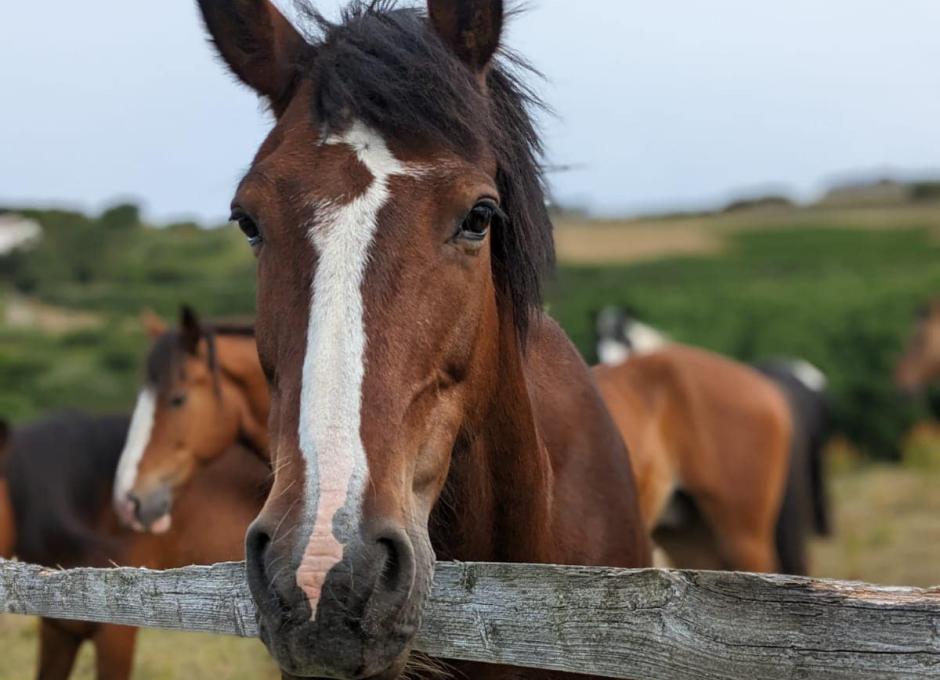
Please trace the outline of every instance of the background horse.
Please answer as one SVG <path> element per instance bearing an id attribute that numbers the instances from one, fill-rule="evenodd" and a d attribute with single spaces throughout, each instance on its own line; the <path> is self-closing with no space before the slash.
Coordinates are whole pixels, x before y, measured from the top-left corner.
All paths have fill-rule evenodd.
<path id="1" fill-rule="evenodd" d="M 796 574 L 807 574 L 806 542 L 809 532 L 827 536 L 830 532 L 830 512 L 824 477 L 823 450 L 829 434 L 829 413 L 825 376 L 809 363 L 799 360 L 778 359 L 759 363 L 754 367 L 772 381 L 786 399 L 792 431 L 784 492 L 776 520 L 774 544 L 780 572 Z M 721 440 L 716 451 L 735 455 L 734 432 L 750 422 L 747 414 L 755 415 L 754 395 L 747 387 L 766 393 L 746 367 L 709 353 L 702 353 L 698 368 L 683 364 L 681 346 L 672 343 L 665 334 L 638 320 L 625 308 L 607 307 L 595 316 L 598 355 L 606 363 L 617 365 L 630 357 L 634 370 L 609 372 L 603 369 L 595 369 L 606 375 L 600 382 L 613 382 L 611 393 L 635 390 L 658 392 L 693 388 L 691 383 L 672 379 L 669 372 L 648 367 L 650 360 L 644 357 L 653 352 L 674 363 L 671 370 L 709 370 L 723 394 L 715 397 L 725 408 L 711 420 L 687 412 L 688 427 L 710 427 L 715 431 L 707 436 L 693 437 L 688 446 Z M 700 562 L 697 553 L 703 542 L 696 499 L 681 497 L 688 492 L 680 489 L 676 507 L 653 510 L 667 525 L 657 538 L 670 544 L 674 554 L 683 553 L 678 566 L 745 568 L 742 564 L 725 560 L 716 565 Z M 628 441 L 637 440 L 637 445 L 631 447 L 631 455 L 638 456 L 639 442 L 654 437 L 645 456 L 668 455 L 655 424 L 642 431 L 636 417 L 622 412 L 625 406 L 611 405 Z M 734 477 L 739 478 L 749 470 L 753 475 L 764 464 L 759 455 L 747 457 L 743 452 L 740 456 L 742 468 Z M 721 494 L 733 494 L 739 482 L 728 479 Z M 740 420 L 725 431 L 721 421 L 733 417 Z M 756 451 L 778 448 L 769 440 L 765 440 Z M 692 397 L 672 395 L 688 404 L 697 403 Z M 715 531 L 714 521 L 708 521 L 703 529 Z M 637 470 L 642 489 L 645 473 Z M 637 401 L 641 410 L 645 400 L 641 397 Z M 710 389 L 703 384 L 696 389 Z"/>
<path id="2" fill-rule="evenodd" d="M 754 370 L 703 350 L 672 344 L 652 353 L 635 356 L 615 366 L 598 365 L 594 372 L 605 400 L 628 445 L 637 476 L 641 507 L 651 532 L 658 525 L 672 496 L 679 490 L 692 498 L 716 540 L 723 567 L 743 571 L 776 571 L 780 567 L 774 535 L 787 476 L 792 430 L 787 403 L 775 387 Z M 675 559 L 681 546 L 663 544 Z M 681 566 L 690 566 L 687 554 L 675 560 Z"/>
<path id="3" fill-rule="evenodd" d="M 907 343 L 903 354 L 897 364 L 895 371 L 895 383 L 899 389 L 911 393 L 922 390 L 940 376 L 940 299 L 933 299 L 919 311 L 915 326 Z"/>
<path id="4" fill-rule="evenodd" d="M 263 461 L 268 462 L 268 388 L 260 366 L 252 327 L 247 325 L 214 325 L 203 328 L 192 308 L 181 308 L 179 329 L 170 330 L 153 314 L 145 314 L 144 321 L 153 342 L 146 361 L 145 382 L 138 397 L 126 446 L 121 457 L 114 483 L 113 495 L 115 511 L 125 524 L 138 530 L 161 533 L 170 527 L 173 500 L 199 471 L 237 444 Z"/>
<path id="5" fill-rule="evenodd" d="M 504 19 L 501 0 L 429 0 L 428 15 L 382 2 L 355 4 L 336 26 L 314 16 L 325 35 L 309 45 L 270 2 L 201 1 L 200 5 L 215 46 L 235 74 L 267 100 L 275 116 L 275 128 L 262 145 L 233 202 L 234 218 L 258 256 L 258 350 L 272 389 L 270 431 L 275 480 L 271 495 L 247 539 L 248 580 L 260 612 L 262 639 L 288 675 L 394 679 L 406 664 L 437 558 L 630 566 L 648 565 L 649 552 L 627 452 L 584 363 L 562 331 L 541 312 L 541 280 L 553 263 L 553 242 L 538 166 L 539 142 L 526 109 L 533 99 L 495 56 Z M 467 678 L 557 678 L 559 673 L 458 664 Z"/>
<path id="6" fill-rule="evenodd" d="M 109 566 L 113 564 L 159 568 L 241 559 L 243 555 L 243 533 L 266 496 L 268 468 L 247 453 L 235 447 L 196 477 L 176 505 L 177 525 L 162 537 L 121 530 L 111 508 L 111 488 L 130 422 L 127 416 L 93 417 L 78 413 L 66 413 L 14 430 L 7 450 L 7 466 L 15 528 L 14 554 L 22 560 L 52 567 Z M 40 624 L 40 648 L 37 678 L 44 680 L 63 680 L 70 675 L 79 647 L 87 639 L 95 644 L 98 680 L 125 680 L 130 676 L 136 630 L 123 626 L 43 619 Z"/>

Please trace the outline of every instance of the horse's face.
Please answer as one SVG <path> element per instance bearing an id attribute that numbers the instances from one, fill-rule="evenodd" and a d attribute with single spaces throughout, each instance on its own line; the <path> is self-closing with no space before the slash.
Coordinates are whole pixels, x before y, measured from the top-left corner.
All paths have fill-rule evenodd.
<path id="1" fill-rule="evenodd" d="M 896 366 L 895 381 L 899 388 L 907 392 L 912 392 L 922 388 L 940 375 L 940 301 L 933 301 L 926 307 L 920 313 L 913 333 L 901 358 Z"/>
<path id="2" fill-rule="evenodd" d="M 270 435 L 275 481 L 267 504 L 249 532 L 247 546 L 248 578 L 261 615 L 262 637 L 286 673 L 297 676 L 347 678 L 396 677 L 404 665 L 430 585 L 434 561 L 427 521 L 446 479 L 451 453 L 466 421 L 482 410 L 481 395 L 492 372 L 498 311 L 490 235 L 500 218 L 495 162 L 484 138 L 471 159 L 435 144 L 414 145 L 381 134 L 351 113 L 340 125 L 321 120 L 311 103 L 323 99 L 323 79 L 294 71 L 295 63 L 329 58 L 330 39 L 320 51 L 311 52 L 269 2 L 204 2 L 201 6 L 215 43 L 237 75 L 271 101 L 277 121 L 233 199 L 233 215 L 258 256 L 257 336 L 259 355 L 271 387 Z M 410 14 L 361 17 L 380 41 L 397 29 L 381 22 L 416 23 L 422 34 L 401 34 L 402 41 L 423 40 L 429 56 L 451 61 L 453 76 L 464 80 L 468 101 L 486 107 L 481 77 L 497 45 L 502 16 L 501 1 L 430 2 L 433 29 Z M 425 87 L 419 75 L 407 87 Z"/>
<path id="3" fill-rule="evenodd" d="M 146 382 L 138 397 L 128 436 L 115 479 L 114 496 L 115 509 L 123 523 L 139 531 L 164 532 L 170 528 L 173 498 L 203 464 L 215 458 L 236 442 L 239 430 L 238 421 L 242 396 L 228 381 L 220 380 L 210 363 L 208 341 L 203 336 L 194 314 L 189 309 L 183 309 L 180 331 L 157 332 L 149 356 Z"/>

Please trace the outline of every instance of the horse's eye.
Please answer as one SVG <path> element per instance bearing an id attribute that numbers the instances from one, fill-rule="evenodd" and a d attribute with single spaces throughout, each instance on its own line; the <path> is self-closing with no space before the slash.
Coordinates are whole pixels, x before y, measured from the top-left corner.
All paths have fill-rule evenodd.
<path id="1" fill-rule="evenodd" d="M 477 203 L 469 213 L 463 218 L 458 235 L 460 239 L 473 242 L 480 242 L 486 237 L 493 219 L 501 213 L 498 205 L 493 199 L 483 199 Z"/>
<path id="2" fill-rule="evenodd" d="M 185 404 L 186 400 L 186 394 L 177 394 L 170 397 L 169 403 L 172 408 L 180 408 Z"/>
<path id="3" fill-rule="evenodd" d="M 230 220 L 237 223 L 239 227 L 246 237 L 249 243 L 253 248 L 262 244 L 263 240 L 261 231 L 255 220 L 243 212 L 236 210 L 231 215 Z"/>

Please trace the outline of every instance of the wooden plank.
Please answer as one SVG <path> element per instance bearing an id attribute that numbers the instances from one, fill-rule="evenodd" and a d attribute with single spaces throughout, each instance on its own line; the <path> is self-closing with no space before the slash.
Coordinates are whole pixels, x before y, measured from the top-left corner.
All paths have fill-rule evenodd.
<path id="1" fill-rule="evenodd" d="M 571 671 L 620 678 L 671 680 L 834 678 L 842 679 L 940 678 L 940 589 L 891 588 L 852 583 L 752 574 L 589 568 L 530 565 L 440 563 L 416 647 L 433 656 Z M 33 566 L 0 561 L 0 611 L 249 636 L 256 635 L 254 608 L 246 588 L 242 564 L 225 564 L 160 572 L 132 569 L 52 571 Z"/>

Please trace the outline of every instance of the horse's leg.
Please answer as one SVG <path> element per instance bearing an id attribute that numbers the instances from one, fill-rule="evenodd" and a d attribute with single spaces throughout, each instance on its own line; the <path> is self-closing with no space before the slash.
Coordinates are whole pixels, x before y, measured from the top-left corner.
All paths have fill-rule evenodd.
<path id="1" fill-rule="evenodd" d="M 37 680 L 67 680 L 72 670 L 80 646 L 84 639 L 82 636 L 68 630 L 48 619 L 42 618 L 40 622 L 39 649 L 39 661 L 37 673 Z"/>
<path id="2" fill-rule="evenodd" d="M 717 542 L 717 546 L 722 558 L 730 570 L 770 573 L 778 571 L 779 565 L 775 542 L 775 512 L 766 512 L 761 508 L 743 508 L 734 503 L 725 503 L 714 497 L 698 497 L 697 501 L 705 520 L 711 528 Z"/>
<path id="3" fill-rule="evenodd" d="M 137 631 L 134 627 L 107 624 L 102 626 L 94 638 L 97 666 L 97 680 L 128 680 L 131 674 Z"/>

